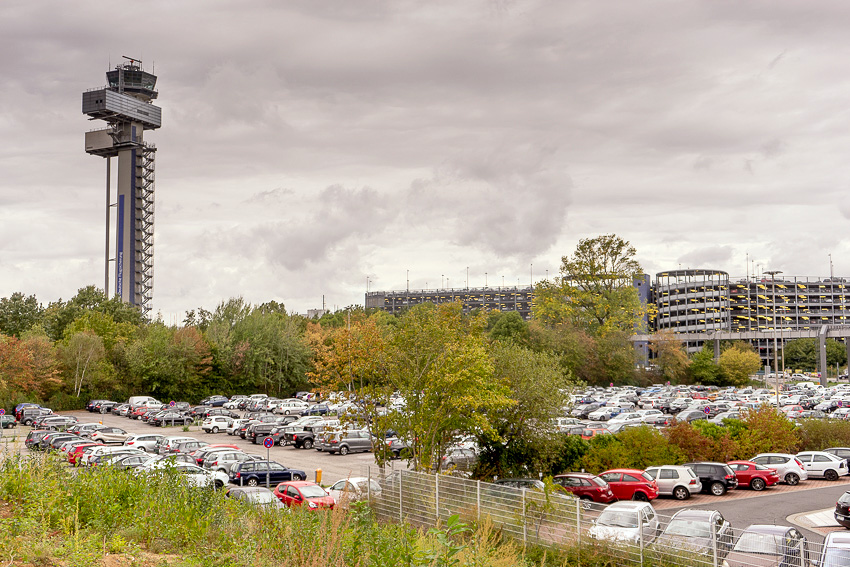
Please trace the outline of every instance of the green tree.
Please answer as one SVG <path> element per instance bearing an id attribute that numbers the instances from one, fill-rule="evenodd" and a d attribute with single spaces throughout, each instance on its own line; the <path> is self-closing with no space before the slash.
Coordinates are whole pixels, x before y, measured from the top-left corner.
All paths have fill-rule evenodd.
<path id="1" fill-rule="evenodd" d="M 495 410 L 512 404 L 507 387 L 494 378 L 494 370 L 484 342 L 484 323 L 481 317 L 464 317 L 458 304 L 423 304 L 414 307 L 402 316 L 387 346 L 387 375 L 389 383 L 399 392 L 406 402 L 405 412 L 390 412 L 387 421 L 411 446 L 413 468 L 426 471 L 439 466 L 446 449 L 459 435 L 483 434 L 495 436 L 495 431 L 486 416 Z"/>
<path id="2" fill-rule="evenodd" d="M 589 448 L 582 459 L 582 465 L 588 470 L 597 474 L 605 470 L 615 468 L 629 468 L 644 469 L 650 466 L 665 464 L 678 464 L 684 462 L 684 455 L 677 446 L 669 441 L 663 433 L 652 427 L 645 426 L 636 428 L 628 428 L 615 435 L 598 435 L 591 439 Z"/>
<path id="3" fill-rule="evenodd" d="M 488 321 L 488 326 L 490 338 L 494 340 L 507 341 L 512 341 L 518 344 L 525 345 L 529 344 L 530 334 L 528 324 L 517 311 L 509 311 L 507 312 L 494 312 L 490 317 Z"/>
<path id="4" fill-rule="evenodd" d="M 783 346 L 783 355 L 786 368 L 805 371 L 816 371 L 820 365 L 818 339 L 814 338 L 802 338 L 789 341 Z M 847 361 L 845 345 L 834 339 L 826 339 L 827 364 L 831 367 L 838 365 L 845 365 Z"/>
<path id="5" fill-rule="evenodd" d="M 552 452 L 558 450 L 557 444 L 552 441 L 559 435 L 554 428 L 552 420 L 561 415 L 568 402 L 568 389 L 576 386 L 569 375 L 565 375 L 554 356 L 548 353 L 537 353 L 511 342 L 495 341 L 490 348 L 495 374 L 495 379 L 508 387 L 513 404 L 493 408 L 487 416 L 493 432 L 478 434 L 478 444 L 481 449 L 476 475 L 485 478 L 493 475 L 504 476 L 526 476 L 535 471 L 543 470 L 544 464 L 554 459 Z"/>
<path id="6" fill-rule="evenodd" d="M 758 371 L 761 365 L 759 355 L 753 351 L 751 346 L 747 343 L 742 341 L 736 341 L 732 347 L 728 348 L 722 352 L 718 360 L 718 366 L 722 377 L 727 385 L 743 386 L 749 382 L 749 376 Z"/>
<path id="7" fill-rule="evenodd" d="M 587 330 L 592 336 L 599 336 L 615 330 L 630 333 L 642 327 L 649 308 L 642 303 L 634 282 L 643 278 L 643 270 L 635 258 L 636 250 L 628 242 L 615 235 L 604 235 L 591 239 L 581 239 L 572 257 L 562 257 L 560 277 L 538 283 L 534 300 L 534 316 L 549 325 L 561 322 L 568 322 L 579 328 Z"/>
<path id="8" fill-rule="evenodd" d="M 92 331 L 81 331 L 67 337 L 62 348 L 62 358 L 69 372 L 72 383 L 73 392 L 76 397 L 80 396 L 84 384 L 91 383 L 98 372 L 100 363 L 105 359 L 105 351 L 102 338 Z"/>
<path id="9" fill-rule="evenodd" d="M 22 334 L 40 322 L 43 310 L 42 306 L 38 302 L 34 295 L 27 297 L 21 292 L 16 292 L 7 298 L 0 298 L 0 333 L 20 338 Z"/>
<path id="10" fill-rule="evenodd" d="M 690 362 L 689 371 L 691 377 L 694 382 L 705 385 L 721 385 L 720 367 L 714 362 L 714 353 L 712 345 L 707 341 L 701 350 L 693 354 Z"/>

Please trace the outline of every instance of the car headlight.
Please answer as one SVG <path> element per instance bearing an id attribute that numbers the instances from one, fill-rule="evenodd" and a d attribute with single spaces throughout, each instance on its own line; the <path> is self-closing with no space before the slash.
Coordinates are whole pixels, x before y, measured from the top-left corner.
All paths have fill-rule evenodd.
<path id="1" fill-rule="evenodd" d="M 318 506 L 315 502 L 310 501 L 308 504 L 309 508 L 314 509 L 318 507 Z"/>

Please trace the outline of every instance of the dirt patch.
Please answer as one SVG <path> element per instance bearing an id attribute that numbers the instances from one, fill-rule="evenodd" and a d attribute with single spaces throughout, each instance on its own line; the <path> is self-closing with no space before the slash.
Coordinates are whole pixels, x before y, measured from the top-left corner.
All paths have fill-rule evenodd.
<path id="1" fill-rule="evenodd" d="M 15 506 L 11 503 L 1 500 L 0 501 L 0 518 L 7 519 L 11 519 L 14 515 L 13 511 Z"/>

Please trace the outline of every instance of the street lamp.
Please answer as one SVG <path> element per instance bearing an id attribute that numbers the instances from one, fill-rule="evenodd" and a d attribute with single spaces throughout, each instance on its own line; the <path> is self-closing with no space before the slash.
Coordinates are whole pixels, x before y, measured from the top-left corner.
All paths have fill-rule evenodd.
<path id="1" fill-rule="evenodd" d="M 773 312 L 774 358 L 774 372 L 776 379 L 776 393 L 777 409 L 779 409 L 779 385 L 778 362 L 777 328 L 777 316 L 776 293 L 776 281 L 775 276 L 784 272 L 777 270 L 763 271 L 763 273 L 771 275 L 771 279 L 773 294 Z"/>

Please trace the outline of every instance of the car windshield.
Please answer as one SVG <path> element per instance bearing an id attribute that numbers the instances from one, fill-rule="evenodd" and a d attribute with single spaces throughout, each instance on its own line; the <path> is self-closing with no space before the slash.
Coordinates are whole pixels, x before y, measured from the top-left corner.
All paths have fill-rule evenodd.
<path id="1" fill-rule="evenodd" d="M 734 548 L 735 551 L 750 553 L 774 555 L 780 555 L 783 537 L 771 534 L 767 534 L 752 532 L 745 532 L 739 538 Z"/>
<path id="2" fill-rule="evenodd" d="M 315 485 L 309 485 L 300 487 L 300 491 L 305 498 L 314 498 L 327 496 L 327 494 L 321 486 Z"/>
<path id="3" fill-rule="evenodd" d="M 272 492 L 268 491 L 258 491 L 256 492 L 250 492 L 245 495 L 245 499 L 250 502 L 256 504 L 266 504 L 271 503 L 277 498 Z"/>
<path id="4" fill-rule="evenodd" d="M 850 549 L 844 548 L 827 548 L 825 551 L 825 555 L 822 564 L 818 567 L 846 567 L 850 562 Z"/>
<path id="5" fill-rule="evenodd" d="M 665 531 L 665 535 L 671 535 L 702 538 L 710 538 L 710 532 L 708 524 L 703 521 L 697 521 L 681 519 L 673 519 L 670 523 Z"/>
<path id="6" fill-rule="evenodd" d="M 630 512 L 604 510 L 597 520 L 598 525 L 604 526 L 630 528 L 636 528 L 638 524 L 637 514 Z"/>

